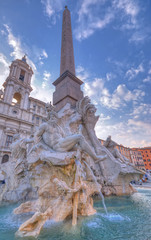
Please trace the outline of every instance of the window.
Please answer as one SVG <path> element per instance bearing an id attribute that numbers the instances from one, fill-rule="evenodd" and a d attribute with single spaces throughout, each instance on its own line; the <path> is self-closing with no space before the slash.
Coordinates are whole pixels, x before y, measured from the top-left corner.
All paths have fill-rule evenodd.
<path id="1" fill-rule="evenodd" d="M 9 147 L 12 142 L 13 138 L 13 136 L 7 135 L 5 146 L 8 147 Z"/>
<path id="2" fill-rule="evenodd" d="M 36 123 L 38 126 L 39 122 L 39 117 L 36 117 Z"/>
<path id="3" fill-rule="evenodd" d="M 19 75 L 19 80 L 24 81 L 25 73 L 25 71 L 21 69 L 20 76 Z"/>
<path id="4" fill-rule="evenodd" d="M 19 106 L 21 102 L 21 99 L 22 97 L 20 93 L 16 92 L 13 97 L 12 101 L 12 105 Z"/>
<path id="5" fill-rule="evenodd" d="M 13 114 L 17 114 L 17 111 L 15 110 L 13 110 Z"/>
<path id="6" fill-rule="evenodd" d="M 33 111 L 37 110 L 36 109 L 36 105 L 34 103 L 33 107 Z"/>
<path id="7" fill-rule="evenodd" d="M 38 108 L 37 112 L 40 113 L 40 111 L 41 107 L 39 105 Z"/>
<path id="8" fill-rule="evenodd" d="M 2 164 L 8 162 L 9 160 L 9 155 L 5 154 L 4 156 L 3 154 L 2 163 L 1 161 Z"/>

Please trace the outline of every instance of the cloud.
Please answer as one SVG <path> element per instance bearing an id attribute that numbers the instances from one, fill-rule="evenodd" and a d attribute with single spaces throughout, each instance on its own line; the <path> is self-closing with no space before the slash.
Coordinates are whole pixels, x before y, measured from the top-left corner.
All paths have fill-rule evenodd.
<path id="1" fill-rule="evenodd" d="M 46 83 L 48 82 L 51 76 L 50 72 L 44 71 L 43 76 L 43 83 L 42 81 L 40 88 L 38 85 L 40 80 L 38 80 L 39 76 L 39 75 L 36 64 L 34 63 L 33 59 L 38 63 L 43 60 L 49 57 L 45 49 L 41 49 L 35 46 L 30 46 L 30 48 L 24 44 L 22 42 L 20 38 L 15 36 L 12 32 L 11 28 L 7 25 L 5 23 L 4 28 L 5 26 L 5 32 L 4 36 L 6 37 L 8 44 L 11 48 L 10 56 L 15 60 L 16 59 L 20 59 L 25 55 L 23 54 L 28 53 L 27 62 L 32 68 L 34 72 L 34 76 L 33 74 L 32 79 L 31 85 L 33 89 L 32 93 L 31 91 L 31 96 L 35 98 L 39 99 L 43 101 L 49 101 L 52 97 L 52 90 L 53 88 L 49 86 L 45 88 Z M 6 56 L 4 56 L 1 52 L 0 55 L 0 80 L 2 85 L 9 73 L 9 66 L 11 63 Z M 28 56 L 32 55 L 32 59 Z M 31 48 L 33 50 L 28 50 Z"/>
<path id="2" fill-rule="evenodd" d="M 85 82 L 83 89 L 84 93 L 84 95 L 88 95 L 89 97 L 93 97 L 96 102 L 100 103 L 104 106 L 108 108 L 115 109 L 123 108 L 123 107 L 127 106 L 127 104 L 131 102 L 136 104 L 138 102 L 145 96 L 145 92 L 137 88 L 130 91 L 126 86 L 125 84 L 119 84 L 112 94 L 106 86 L 105 87 L 106 81 L 106 80 L 102 78 L 95 78 L 93 81 L 89 82 L 90 81 Z"/>
<path id="3" fill-rule="evenodd" d="M 138 1 L 128 0 L 113 0 L 113 7 L 120 12 L 118 13 L 123 15 L 124 12 L 124 14 L 127 19 L 126 24 L 123 24 L 122 26 L 123 30 L 124 28 L 127 29 L 136 28 L 137 26 L 137 16 L 140 10 L 138 5 L 137 2 Z"/>
<path id="4" fill-rule="evenodd" d="M 107 115 L 106 117 L 103 113 L 101 113 L 99 119 L 100 122 L 104 122 L 104 121 L 112 119 L 111 118 L 111 116 Z"/>
<path id="5" fill-rule="evenodd" d="M 43 89 L 46 88 L 48 80 L 49 82 L 51 75 L 51 73 L 50 72 L 44 71 L 43 75 L 43 79 L 42 86 Z"/>
<path id="6" fill-rule="evenodd" d="M 134 106 L 133 112 L 129 115 L 134 117 L 134 119 L 143 118 L 145 117 L 146 120 L 151 118 L 151 104 L 144 103 L 140 103 L 138 106 Z"/>
<path id="7" fill-rule="evenodd" d="M 135 89 L 132 91 L 128 90 L 125 84 L 121 84 L 117 86 L 117 87 L 112 94 L 101 94 L 104 96 L 101 96 L 100 100 L 103 105 L 109 108 L 116 109 L 126 106 L 128 102 L 139 101 L 145 94 L 146 93 L 141 90 L 137 89 Z"/>
<path id="8" fill-rule="evenodd" d="M 96 0 L 84 0 L 78 12 L 78 25 L 74 32 L 77 39 L 77 40 L 81 40 L 87 38 L 93 34 L 97 29 L 102 29 L 108 25 L 112 20 L 114 16 L 111 10 L 110 12 L 108 8 L 105 13 L 100 14 L 96 14 L 94 13 L 98 13 L 98 7 L 100 10 L 100 7 L 104 1 Z"/>
<path id="9" fill-rule="evenodd" d="M 33 86 L 33 91 L 31 92 L 31 96 L 42 101 L 46 102 L 50 102 L 50 101 L 52 102 L 53 93 L 54 91 L 54 87 L 48 88 L 50 87 L 44 88 L 43 88 L 40 86 Z"/>
<path id="10" fill-rule="evenodd" d="M 89 77 L 89 73 L 80 65 L 78 65 L 76 69 L 77 76 L 80 80 L 84 81 L 88 79 Z"/>
<path id="11" fill-rule="evenodd" d="M 151 74 L 151 67 L 148 72 L 148 74 Z"/>
<path id="12" fill-rule="evenodd" d="M 150 134 L 151 136 L 151 124 L 143 122 L 144 121 L 139 121 L 131 119 L 128 120 L 128 126 L 129 124 L 131 127 L 131 124 L 134 128 L 138 130 L 139 128 L 139 132 L 143 131 L 147 131 L 149 135 Z"/>
<path id="13" fill-rule="evenodd" d="M 130 31 L 135 29 L 136 31 L 141 33 L 140 28 L 140 24 L 138 20 L 138 16 L 140 12 L 140 8 L 138 4 L 138 1 L 130 0 L 115 0 L 111 1 L 103 0 L 83 0 L 78 12 L 78 17 L 77 26 L 74 32 L 77 39 L 78 40 L 80 41 L 92 35 L 96 30 L 105 28 L 106 27 L 111 23 L 115 24 L 113 25 L 114 29 L 123 30 L 121 31 L 126 30 Z M 130 40 L 132 41 L 136 40 L 136 35 L 134 40 L 134 31 L 133 34 L 133 38 Z M 137 39 L 138 41 L 138 36 Z"/>
<path id="14" fill-rule="evenodd" d="M 147 76 L 144 80 L 143 78 L 143 82 L 146 83 L 151 83 L 151 76 Z"/>
<path id="15" fill-rule="evenodd" d="M 56 23 L 56 19 L 58 15 L 59 12 L 62 11 L 62 10 L 65 5 L 66 1 L 64 0 L 41 0 L 41 2 L 44 8 L 44 13 L 50 20 L 51 18 L 51 23 L 54 24 Z"/>
<path id="16" fill-rule="evenodd" d="M 94 81 L 88 82 L 89 81 L 85 82 L 85 83 L 83 87 L 84 95 L 91 97 L 93 96 L 94 98 L 95 100 L 96 98 L 98 103 L 98 99 L 100 95 L 100 93 L 104 88 L 104 80 L 101 78 L 95 78 Z"/>
<path id="17" fill-rule="evenodd" d="M 139 44 L 140 43 L 145 41 L 148 37 L 148 35 L 149 35 L 147 30 L 145 29 L 142 30 L 141 28 L 139 31 L 138 29 L 135 33 L 134 31 L 131 37 L 130 36 L 129 42 L 134 42 Z"/>
<path id="18" fill-rule="evenodd" d="M 6 24 L 4 24 L 4 26 L 7 32 L 6 31 L 7 36 L 7 40 L 9 45 L 12 49 L 11 53 L 10 54 L 11 57 L 13 57 L 13 59 L 20 59 L 26 54 L 24 53 L 28 53 L 28 49 L 22 44 L 20 39 L 19 37 L 15 37 L 12 32 L 11 28 Z M 32 60 L 28 57 L 28 62 L 31 67 L 32 67 L 33 71 L 36 71 L 36 67 Z"/>
<path id="19" fill-rule="evenodd" d="M 21 42 L 19 38 L 17 38 L 13 35 L 11 30 L 9 26 L 6 24 L 4 24 L 4 26 L 7 31 L 8 35 L 7 34 L 8 42 L 9 46 L 13 48 L 13 50 L 10 54 L 10 57 L 11 55 L 14 59 L 18 58 L 22 58 L 24 55 L 25 54 L 21 46 Z"/>
<path id="20" fill-rule="evenodd" d="M 4 54 L 0 53 L 0 85 L 2 85 L 7 77 L 8 77 L 9 71 L 10 62 L 8 60 Z"/>
<path id="21" fill-rule="evenodd" d="M 151 124 L 145 123 L 141 121 L 137 121 L 132 119 L 130 119 L 127 121 L 117 122 L 113 124 L 109 124 L 109 122 L 101 122 L 103 121 L 99 120 L 96 127 L 96 132 L 98 137 L 105 140 L 109 134 L 110 135 L 111 135 L 113 140 L 117 142 L 119 144 L 121 144 L 128 147 L 140 147 L 151 146 L 151 141 L 150 137 L 151 133 Z"/>
<path id="22" fill-rule="evenodd" d="M 128 79 L 130 80 L 134 78 L 140 73 L 144 72 L 144 69 L 142 64 L 141 64 L 136 68 L 133 67 L 126 72 L 126 77 L 130 78 Z"/>

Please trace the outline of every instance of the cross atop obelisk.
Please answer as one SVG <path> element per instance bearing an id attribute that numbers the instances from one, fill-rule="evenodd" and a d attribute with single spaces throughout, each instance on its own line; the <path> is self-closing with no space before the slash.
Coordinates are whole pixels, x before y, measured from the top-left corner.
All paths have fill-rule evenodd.
<path id="1" fill-rule="evenodd" d="M 61 56 L 60 71 L 60 75 L 61 75 L 67 70 L 74 74 L 75 76 L 75 70 L 74 57 L 73 42 L 72 37 L 71 20 L 70 12 L 67 7 L 66 5 L 63 14 L 62 30 L 62 34 L 61 51 Z"/>
<path id="2" fill-rule="evenodd" d="M 55 91 L 53 94 L 53 104 L 56 108 L 57 112 L 58 111 L 68 103 L 73 107 L 75 107 L 77 101 L 83 98 L 83 93 L 80 88 L 81 84 L 83 84 L 83 82 L 75 76 L 75 69 L 74 58 L 73 43 L 72 36 L 71 21 L 70 12 L 66 6 L 64 11 L 63 14 L 62 33 L 61 52 L 60 74 L 60 76 L 53 84 L 55 87 Z"/>

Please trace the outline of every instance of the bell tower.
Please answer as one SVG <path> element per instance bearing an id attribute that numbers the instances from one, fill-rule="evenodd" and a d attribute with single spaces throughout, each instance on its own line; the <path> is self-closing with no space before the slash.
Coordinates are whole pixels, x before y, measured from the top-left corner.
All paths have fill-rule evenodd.
<path id="1" fill-rule="evenodd" d="M 75 74 L 74 53 L 72 35 L 71 23 L 71 19 L 70 12 L 66 6 L 64 11 L 63 13 L 62 32 L 61 53 L 60 73 L 60 77 L 52 84 L 56 87 L 54 94 L 53 92 L 53 104 L 56 108 L 57 112 L 58 111 L 68 103 L 70 103 L 72 107 L 75 107 L 77 101 L 83 98 L 83 93 L 80 88 L 80 86 L 84 83 L 79 79 L 77 78 Z"/>
<path id="2" fill-rule="evenodd" d="M 10 71 L 9 75 L 3 85 L 4 89 L 4 94 L 3 101 L 6 103 L 20 107 L 22 109 L 27 110 L 28 106 L 28 101 L 30 92 L 32 91 L 31 84 L 31 78 L 33 74 L 33 72 L 31 68 L 27 63 L 26 60 L 26 56 L 24 56 L 21 60 L 17 59 L 18 60 L 13 61 L 10 67 Z"/>

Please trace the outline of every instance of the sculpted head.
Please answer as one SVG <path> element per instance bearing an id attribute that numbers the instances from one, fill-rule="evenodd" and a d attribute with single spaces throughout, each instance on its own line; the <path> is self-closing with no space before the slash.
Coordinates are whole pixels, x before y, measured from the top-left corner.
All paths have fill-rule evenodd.
<path id="1" fill-rule="evenodd" d="M 58 119 L 58 115 L 57 112 L 56 112 L 52 110 L 52 111 L 49 112 L 49 120 L 48 121 L 53 123 L 57 123 L 59 118 Z"/>
<path id="2" fill-rule="evenodd" d="M 111 141 L 111 137 L 110 134 L 107 138 L 108 141 Z"/>

